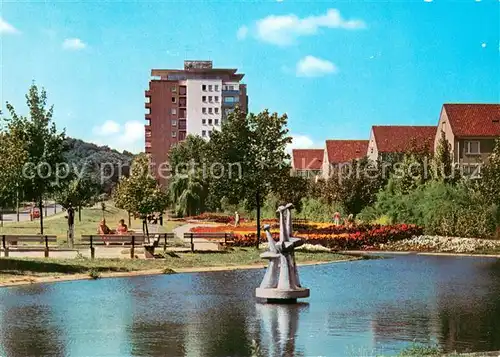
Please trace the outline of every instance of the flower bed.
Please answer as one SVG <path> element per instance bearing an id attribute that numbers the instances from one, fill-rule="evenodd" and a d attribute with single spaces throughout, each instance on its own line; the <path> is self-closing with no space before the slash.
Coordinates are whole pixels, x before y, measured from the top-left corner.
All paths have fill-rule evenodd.
<path id="1" fill-rule="evenodd" d="M 333 226 L 317 228 L 313 223 L 309 228 L 300 226 L 294 233 L 294 236 L 303 238 L 306 244 L 321 245 L 332 249 L 341 250 L 377 249 L 378 245 L 405 239 L 409 239 L 414 236 L 422 234 L 422 229 L 413 225 L 406 225 L 406 224 L 387 226 L 373 225 L 366 225 L 354 227 L 340 226 Z M 191 231 L 200 233 L 205 232 L 232 232 L 236 235 L 234 245 L 243 247 L 248 246 L 252 246 L 256 244 L 256 239 L 255 226 L 233 227 L 226 225 L 227 226 L 204 227 L 195 227 Z M 275 240 L 279 240 L 279 231 L 272 228 L 271 232 Z M 263 231 L 260 239 L 264 243 L 267 239 Z"/>
<path id="2" fill-rule="evenodd" d="M 433 236 L 419 236 L 390 243 L 381 247 L 388 250 L 403 251 L 439 252 L 468 253 L 477 253 L 496 252 L 500 253 L 500 240 L 495 240 L 451 237 Z"/>

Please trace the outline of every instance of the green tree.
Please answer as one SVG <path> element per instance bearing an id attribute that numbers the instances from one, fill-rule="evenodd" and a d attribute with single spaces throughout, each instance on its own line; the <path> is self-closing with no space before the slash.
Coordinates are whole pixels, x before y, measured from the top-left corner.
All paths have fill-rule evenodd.
<path id="1" fill-rule="evenodd" d="M 453 165 L 453 161 L 451 149 L 451 145 L 446 138 L 444 132 L 441 132 L 441 138 L 439 139 L 433 161 L 433 170 L 434 178 L 439 181 L 448 182 L 452 182 L 455 174 Z"/>
<path id="2" fill-rule="evenodd" d="M 174 176 L 177 174 L 184 174 L 194 168 L 201 168 L 202 164 L 206 161 L 207 149 L 208 145 L 207 141 L 200 137 L 201 136 L 188 135 L 185 140 L 177 144 L 170 149 L 168 157 L 169 157 L 169 166 Z"/>
<path id="3" fill-rule="evenodd" d="M 146 154 L 140 154 L 133 159 L 130 176 L 121 178 L 113 193 L 113 199 L 117 207 L 125 210 L 139 217 L 143 220 L 143 231 L 148 235 L 147 225 L 145 224 L 147 216 L 154 213 L 163 213 L 167 207 L 168 203 L 168 199 L 167 195 L 152 175 L 150 160 Z"/>
<path id="4" fill-rule="evenodd" d="M 173 204 L 175 211 L 178 216 L 191 216 L 199 214 L 203 212 L 205 208 L 205 202 L 207 195 L 207 190 L 200 177 L 200 173 L 196 171 L 182 175 L 182 174 L 174 176 L 169 185 L 169 191 L 170 199 Z"/>
<path id="5" fill-rule="evenodd" d="M 4 132 L 0 131 L 0 202 L 0 208 L 9 206 L 13 206 L 19 194 L 21 176 L 22 174 L 22 169 L 26 159 L 26 152 L 24 148 L 23 142 L 14 140 L 9 132 Z"/>
<path id="6" fill-rule="evenodd" d="M 497 219 L 497 225 L 500 225 L 500 138 L 497 138 L 495 142 L 495 147 L 487 162 L 483 165 L 481 175 L 482 173 L 482 177 L 480 183 L 480 191 L 482 194 L 482 196 L 486 202 L 496 205 L 498 214 Z"/>
<path id="7" fill-rule="evenodd" d="M 17 115 L 15 108 L 7 102 L 7 108 L 10 114 L 11 118 L 7 120 L 7 129 L 12 140 L 23 142 L 24 150 L 26 154 L 22 177 L 19 179 L 24 194 L 24 198 L 33 201 L 39 207 L 41 214 L 43 210 L 43 198 L 51 196 L 58 190 L 68 173 L 64 166 L 65 160 L 63 154 L 65 150 L 64 143 L 65 136 L 64 132 L 58 132 L 52 120 L 53 116 L 53 106 L 47 109 L 47 95 L 44 89 L 39 90 L 34 83 L 30 88 L 26 97 L 29 113 L 28 117 Z M 40 233 L 43 234 L 43 214 L 40 215 Z"/>
<path id="8" fill-rule="evenodd" d="M 75 177 L 59 189 L 55 196 L 56 200 L 63 208 L 67 209 L 71 207 L 78 209 L 79 215 L 79 221 L 81 221 L 81 213 L 82 207 L 86 207 L 91 206 L 97 202 L 99 197 L 99 185 L 91 180 L 90 176 L 86 175 L 81 178 Z"/>
<path id="9" fill-rule="evenodd" d="M 245 200 L 247 209 L 257 209 L 257 247 L 260 239 L 260 210 L 268 193 L 280 191 L 283 182 L 290 174 L 290 167 L 287 162 L 290 158 L 285 150 L 287 145 L 291 142 L 291 138 L 288 134 L 286 114 L 280 116 L 276 113 L 270 114 L 267 109 L 260 113 L 247 115 L 237 108 L 228 118 L 220 132 L 214 132 L 210 141 L 210 157 L 213 169 L 215 163 L 221 169 L 216 172 L 210 170 L 214 177 L 214 183 L 211 187 L 212 194 L 227 198 L 230 204 L 236 204 Z"/>
<path id="10" fill-rule="evenodd" d="M 198 136 L 189 135 L 186 140 L 174 146 L 169 153 L 169 163 L 172 176 L 169 181 L 168 194 L 171 206 L 179 216 L 186 216 L 198 214 L 204 211 L 207 207 L 207 198 L 211 179 L 210 175 L 206 175 L 206 169 L 208 144 L 206 140 Z"/>
<path id="11" fill-rule="evenodd" d="M 382 179 L 379 168 L 374 165 L 365 157 L 358 160 L 353 160 L 349 166 L 349 169 L 340 167 L 336 169 L 336 174 L 329 180 L 334 180 L 332 186 L 333 201 L 341 204 L 347 214 L 351 214 L 356 215 L 361 212 L 364 208 L 375 202 L 376 196 L 381 187 Z"/>

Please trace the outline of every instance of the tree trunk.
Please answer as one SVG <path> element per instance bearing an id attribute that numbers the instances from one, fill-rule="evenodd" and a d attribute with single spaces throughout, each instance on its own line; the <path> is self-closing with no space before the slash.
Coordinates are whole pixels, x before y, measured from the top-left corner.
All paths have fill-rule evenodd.
<path id="1" fill-rule="evenodd" d="M 45 208 L 44 206 L 45 217 L 49 216 L 48 215 L 47 210 L 47 201 L 45 201 L 45 206 L 44 204 Z"/>
<path id="2" fill-rule="evenodd" d="M 4 208 L 0 207 L 0 227 L 3 227 L 3 209 Z"/>
<path id="3" fill-rule="evenodd" d="M 80 206 L 78 206 L 79 221 L 80 223 L 81 221 L 81 211 L 82 207 Z"/>
<path id="4" fill-rule="evenodd" d="M 129 211 L 127 211 L 128 215 L 128 227 L 130 230 L 131 224 L 131 216 Z"/>
<path id="5" fill-rule="evenodd" d="M 54 202 L 54 214 L 58 213 L 57 212 L 57 204 L 55 200 Z"/>
<path id="6" fill-rule="evenodd" d="M 43 202 L 40 198 L 39 202 L 40 222 L 40 233 L 42 236 L 44 232 L 43 231 Z"/>
<path id="7" fill-rule="evenodd" d="M 19 202 L 19 191 L 17 188 L 16 193 L 16 220 L 18 223 L 20 219 Z"/>
<path id="8" fill-rule="evenodd" d="M 259 247 L 261 230 L 260 223 L 260 193 L 261 192 L 257 191 L 256 195 L 256 199 L 257 207 L 256 205 L 257 211 L 256 210 L 257 216 L 257 223 L 256 221 L 257 227 L 257 231 L 256 248 L 258 249 Z"/>
<path id="9" fill-rule="evenodd" d="M 143 230 L 143 234 L 145 234 L 148 244 L 149 242 L 149 235 L 147 222 L 147 218 L 143 218 L 143 224 L 142 226 Z"/>

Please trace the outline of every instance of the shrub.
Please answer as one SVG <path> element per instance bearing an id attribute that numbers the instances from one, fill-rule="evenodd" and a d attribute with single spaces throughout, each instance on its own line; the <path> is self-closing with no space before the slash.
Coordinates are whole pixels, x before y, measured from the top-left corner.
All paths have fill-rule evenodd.
<path id="1" fill-rule="evenodd" d="M 88 273 L 89 277 L 94 280 L 99 279 L 101 276 L 100 272 L 97 269 L 93 268 L 88 271 Z"/>
<path id="2" fill-rule="evenodd" d="M 301 218 L 310 220 L 318 222 L 332 222 L 333 214 L 337 211 L 344 213 L 339 203 L 330 205 L 326 203 L 319 199 L 313 198 L 302 198 L 302 210 L 295 215 L 296 218 Z"/>
<path id="3" fill-rule="evenodd" d="M 433 181 L 419 187 L 405 195 L 397 193 L 390 182 L 383 191 L 378 194 L 376 204 L 364 210 L 360 215 L 363 220 L 370 222 L 375 220 L 382 216 L 387 216 L 387 220 L 392 223 L 409 223 L 425 227 L 425 234 L 436 235 L 481 238 L 492 238 L 495 234 L 499 212 L 497 206 L 485 203 L 480 195 L 476 192 L 475 187 L 472 183 L 465 181 L 455 185 L 447 183 Z"/>

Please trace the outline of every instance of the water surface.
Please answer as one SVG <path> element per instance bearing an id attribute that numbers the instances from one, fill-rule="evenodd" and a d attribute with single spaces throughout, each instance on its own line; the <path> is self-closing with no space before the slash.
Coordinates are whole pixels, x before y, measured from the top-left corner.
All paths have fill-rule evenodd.
<path id="1" fill-rule="evenodd" d="M 258 304 L 254 298 L 254 290 L 263 277 L 264 270 L 234 271 L 123 278 L 41 284 L 0 289 L 0 356 L 250 356 L 253 340 L 259 346 L 263 356 L 366 356 L 378 354 L 392 355 L 413 342 L 436 343 L 446 350 L 471 351 L 500 350 L 500 259 L 487 258 L 422 256 L 409 255 L 383 259 L 300 267 L 301 283 L 311 289 L 311 297 L 303 304 L 282 306 Z"/>

